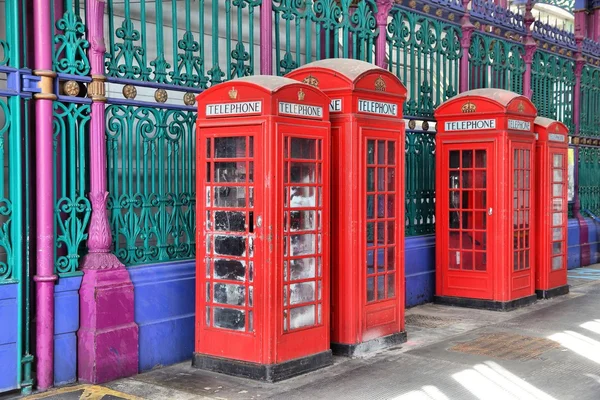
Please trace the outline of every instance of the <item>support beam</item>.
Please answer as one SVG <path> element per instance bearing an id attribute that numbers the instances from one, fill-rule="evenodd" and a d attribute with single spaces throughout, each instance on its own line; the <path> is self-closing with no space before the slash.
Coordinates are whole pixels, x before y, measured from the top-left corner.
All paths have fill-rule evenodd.
<path id="1" fill-rule="evenodd" d="M 387 70 L 388 66 L 386 61 L 387 35 L 387 29 L 388 17 L 392 8 L 394 3 L 393 0 L 377 0 L 377 8 L 376 21 L 379 32 L 376 42 L 375 63 L 378 66 Z"/>

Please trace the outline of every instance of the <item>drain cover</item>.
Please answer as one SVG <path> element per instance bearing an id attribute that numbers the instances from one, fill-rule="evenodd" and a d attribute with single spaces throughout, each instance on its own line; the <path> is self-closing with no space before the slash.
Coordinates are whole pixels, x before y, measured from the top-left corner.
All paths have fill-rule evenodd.
<path id="1" fill-rule="evenodd" d="M 525 361 L 539 357 L 540 355 L 549 350 L 560 347 L 558 343 L 544 338 L 531 337 L 507 333 L 495 333 L 482 335 L 472 341 L 460 343 L 449 349 L 452 351 L 487 356 L 506 360 Z"/>
<path id="2" fill-rule="evenodd" d="M 418 314 L 411 314 L 406 316 L 405 321 L 407 325 L 409 325 L 426 328 L 437 328 L 449 326 L 458 321 L 450 319 L 434 316 Z"/>

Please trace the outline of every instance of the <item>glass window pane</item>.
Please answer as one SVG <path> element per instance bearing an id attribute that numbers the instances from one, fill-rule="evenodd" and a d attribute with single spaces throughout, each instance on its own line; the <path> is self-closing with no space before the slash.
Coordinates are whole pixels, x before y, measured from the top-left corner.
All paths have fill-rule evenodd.
<path id="1" fill-rule="evenodd" d="M 552 210 L 555 211 L 563 211 L 563 199 L 561 198 L 554 198 L 552 201 Z"/>
<path id="2" fill-rule="evenodd" d="M 482 252 L 475 252 L 475 263 L 474 267 L 476 271 L 485 271 L 486 269 L 486 253 Z"/>
<path id="3" fill-rule="evenodd" d="M 367 250 L 367 272 L 368 274 L 372 274 L 375 272 L 374 268 L 374 256 L 375 250 L 371 249 L 369 250 Z"/>
<path id="4" fill-rule="evenodd" d="M 553 245 L 553 255 L 562 254 L 562 241 L 558 241 L 560 242 L 554 242 Z"/>
<path id="5" fill-rule="evenodd" d="M 367 219 L 373 219 L 375 215 L 374 213 L 375 213 L 374 195 L 368 195 L 367 198 Z"/>
<path id="6" fill-rule="evenodd" d="M 214 158 L 242 158 L 246 157 L 246 137 L 229 137 L 225 138 L 221 137 L 214 138 L 215 153 Z"/>
<path id="7" fill-rule="evenodd" d="M 451 150 L 449 156 L 449 168 L 453 168 L 455 169 L 459 168 L 460 156 L 460 151 L 456 150 Z"/>
<path id="8" fill-rule="evenodd" d="M 214 225 L 214 229 L 217 231 L 242 232 L 246 230 L 245 225 L 245 212 L 225 211 L 214 211 L 214 218 L 215 220 Z"/>
<path id="9" fill-rule="evenodd" d="M 562 182 L 563 180 L 563 173 L 562 169 L 554 169 L 553 172 L 553 176 L 554 182 Z"/>
<path id="10" fill-rule="evenodd" d="M 315 183 L 316 179 L 316 164 L 312 163 L 290 162 L 290 182 L 295 183 Z"/>
<path id="11" fill-rule="evenodd" d="M 246 182 L 246 162 L 214 162 L 214 182 Z"/>
<path id="12" fill-rule="evenodd" d="M 206 156 L 207 158 L 211 158 L 212 154 L 211 153 L 211 140 L 212 139 L 208 138 L 206 140 L 206 150 L 207 148 Z"/>
<path id="13" fill-rule="evenodd" d="M 310 211 L 290 211 L 290 231 L 295 232 L 295 231 L 310 230 L 315 230 L 315 211 Z"/>
<path id="14" fill-rule="evenodd" d="M 473 151 L 471 150 L 464 150 L 462 153 L 462 168 L 473 168 Z"/>
<path id="15" fill-rule="evenodd" d="M 450 191 L 449 196 L 449 208 L 452 209 L 456 209 L 460 208 L 460 192 L 458 191 Z"/>
<path id="16" fill-rule="evenodd" d="M 395 149 L 395 141 L 389 141 L 387 142 L 388 148 L 388 160 L 387 164 L 390 165 L 394 165 L 396 164 L 395 155 L 396 154 Z"/>
<path id="17" fill-rule="evenodd" d="M 473 186 L 473 175 L 472 171 L 463 171 L 462 174 L 462 187 L 465 188 L 472 188 Z"/>
<path id="18" fill-rule="evenodd" d="M 385 141 L 379 140 L 377 142 L 377 156 L 378 164 L 382 165 L 386 165 L 385 154 Z"/>
<path id="19" fill-rule="evenodd" d="M 476 150 L 475 155 L 475 167 L 478 168 L 485 168 L 487 165 L 487 154 L 485 150 Z"/>
<path id="20" fill-rule="evenodd" d="M 304 259 L 300 259 L 290 260 L 290 280 L 297 280 L 311 278 L 315 277 L 315 258 L 306 258 Z"/>
<path id="21" fill-rule="evenodd" d="M 560 154 L 554 154 L 553 157 L 553 166 L 556 167 L 562 167 L 563 161 L 563 156 Z"/>
<path id="22" fill-rule="evenodd" d="M 216 303 L 234 305 L 241 306 L 245 304 L 245 287 L 242 285 L 236 285 L 220 283 L 214 283 L 214 302 Z"/>
<path id="23" fill-rule="evenodd" d="M 377 214 L 378 218 L 384 218 L 385 216 L 385 195 L 378 195 L 377 198 Z M 388 198 L 388 208 L 389 206 L 389 197 L 393 197 L 393 195 L 389 195 Z"/>
<path id="24" fill-rule="evenodd" d="M 375 162 L 375 141 L 373 140 L 368 140 L 367 143 L 367 163 L 370 164 L 374 164 Z"/>
<path id="25" fill-rule="evenodd" d="M 219 259 L 214 259 L 214 278 L 216 279 L 229 280 L 244 281 L 245 277 L 245 272 L 246 270 L 244 261 L 235 260 Z"/>
<path id="26" fill-rule="evenodd" d="M 310 305 L 308 306 L 294 308 L 290 310 L 290 329 L 295 329 L 300 328 L 306 326 L 311 326 L 315 324 L 315 305 Z"/>
<path id="27" fill-rule="evenodd" d="M 393 247 L 388 247 L 386 251 L 387 251 L 387 271 L 391 271 L 395 269 L 395 248 Z"/>
<path id="28" fill-rule="evenodd" d="M 553 213 L 553 224 L 554 226 L 561 225 L 563 221 L 563 213 L 559 212 L 560 213 Z"/>
<path id="29" fill-rule="evenodd" d="M 214 326 L 218 328 L 228 329 L 240 331 L 245 331 L 245 311 L 236 309 L 222 308 L 216 307 L 213 311 L 213 316 Z"/>
<path id="30" fill-rule="evenodd" d="M 367 168 L 367 191 L 372 193 L 375 189 L 375 168 Z"/>
<path id="31" fill-rule="evenodd" d="M 378 191 L 384 191 L 386 190 L 385 175 L 385 168 L 378 168 L 378 176 L 377 180 L 378 184 Z"/>
<path id="32" fill-rule="evenodd" d="M 449 171 L 449 188 L 459 188 L 459 171 Z"/>
<path id="33" fill-rule="evenodd" d="M 299 207 L 314 207 L 316 203 L 316 191 L 314 187 L 291 187 L 290 192 L 290 207 L 296 208 Z"/>
<path id="34" fill-rule="evenodd" d="M 387 218 L 391 218 L 395 217 L 395 195 L 391 194 L 387 194 Z M 379 197 L 383 198 L 383 195 Z M 380 215 L 381 218 L 384 215 Z"/>
<path id="35" fill-rule="evenodd" d="M 315 282 L 303 282 L 303 283 L 290 284 L 290 305 L 300 304 L 303 303 L 315 301 Z"/>
<path id="36" fill-rule="evenodd" d="M 561 197 L 562 196 L 563 188 L 563 184 L 559 183 L 555 183 L 557 184 L 553 184 L 553 196 L 557 197 Z"/>
<path id="37" fill-rule="evenodd" d="M 395 279 L 395 274 L 388 274 L 387 277 L 387 297 L 392 299 L 395 295 L 395 286 L 396 288 Z"/>
<path id="38" fill-rule="evenodd" d="M 215 254 L 223 255 L 240 256 L 244 256 L 246 249 L 246 244 L 244 236 L 228 236 L 214 235 L 214 250 Z"/>
<path id="39" fill-rule="evenodd" d="M 563 239 L 562 228 L 553 228 L 552 231 L 552 239 L 553 241 L 557 240 L 561 240 Z"/>
<path id="40" fill-rule="evenodd" d="M 316 235 L 312 234 L 305 234 L 301 235 L 290 235 L 290 256 L 294 256 L 307 255 L 315 254 L 315 241 Z"/>
<path id="41" fill-rule="evenodd" d="M 387 244 L 394 244 L 395 242 L 395 225 L 394 221 L 389 221 L 387 224 Z"/>
<path id="42" fill-rule="evenodd" d="M 298 138 L 292 137 L 290 145 L 291 151 L 291 158 L 300 159 L 316 159 L 316 139 Z"/>
<path id="43" fill-rule="evenodd" d="M 374 277 L 370 277 L 368 278 L 367 279 L 367 301 L 373 301 L 375 298 L 375 294 L 374 281 L 375 283 Z"/>
<path id="44" fill-rule="evenodd" d="M 475 174 L 475 188 L 486 188 L 486 183 L 487 179 L 486 172 L 485 170 L 483 171 L 476 171 Z"/>
<path id="45" fill-rule="evenodd" d="M 377 281 L 377 299 L 380 300 L 385 298 L 385 275 L 379 275 Z"/>
<path id="46" fill-rule="evenodd" d="M 394 191 L 395 189 L 395 169 L 393 168 L 388 168 L 388 172 L 387 183 L 388 187 L 387 188 L 388 191 Z"/>
<path id="47" fill-rule="evenodd" d="M 214 187 L 214 207 L 246 207 L 246 202 L 245 187 Z"/>
<path id="48" fill-rule="evenodd" d="M 552 270 L 558 270 L 563 268 L 563 256 L 561 255 L 562 256 L 557 256 L 552 258 Z"/>

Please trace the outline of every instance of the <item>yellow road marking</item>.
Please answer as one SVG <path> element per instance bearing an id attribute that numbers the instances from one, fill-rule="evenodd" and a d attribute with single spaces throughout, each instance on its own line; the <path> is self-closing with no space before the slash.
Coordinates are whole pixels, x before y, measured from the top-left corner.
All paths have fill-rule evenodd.
<path id="1" fill-rule="evenodd" d="M 101 400 L 105 395 L 110 395 L 122 398 L 126 400 L 143 400 L 142 398 L 113 390 L 102 386 L 92 385 L 79 385 L 75 386 L 72 386 L 55 389 L 50 391 L 29 396 L 24 399 L 30 400 L 45 399 L 49 397 L 83 390 L 83 392 L 80 396 L 79 400 Z"/>

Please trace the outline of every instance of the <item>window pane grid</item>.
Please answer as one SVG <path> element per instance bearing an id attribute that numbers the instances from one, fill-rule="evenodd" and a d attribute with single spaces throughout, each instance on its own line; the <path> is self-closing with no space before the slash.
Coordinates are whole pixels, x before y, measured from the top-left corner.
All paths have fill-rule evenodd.
<path id="1" fill-rule="evenodd" d="M 253 137 L 243 136 L 211 137 L 206 139 L 207 161 L 207 173 L 205 177 L 206 231 L 206 311 L 205 325 L 218 329 L 226 329 L 244 332 L 254 332 L 253 305 L 254 256 L 253 225 L 254 186 Z"/>
<path id="2" fill-rule="evenodd" d="M 366 155 L 366 276 L 366 300 L 370 303 L 387 300 L 395 297 L 397 260 L 396 261 L 397 220 L 396 209 L 397 205 L 396 166 L 397 142 L 393 140 L 377 139 L 368 139 Z"/>
<path id="3" fill-rule="evenodd" d="M 283 330 L 287 331 L 315 326 L 322 324 L 322 273 L 323 251 L 322 233 L 323 191 L 322 139 L 284 136 L 284 199 L 283 222 L 284 226 L 283 263 Z"/>
<path id="4" fill-rule="evenodd" d="M 487 271 L 487 260 L 486 256 L 487 244 L 487 151 L 479 149 L 477 150 L 453 150 L 449 152 L 449 238 L 449 268 L 454 270 Z"/>
<path id="5" fill-rule="evenodd" d="M 531 214 L 530 210 L 531 196 L 531 180 L 530 151 L 526 149 L 514 149 L 513 156 L 513 267 L 514 271 L 529 269 L 530 251 L 530 222 Z"/>
<path id="6" fill-rule="evenodd" d="M 565 259 L 567 249 L 566 240 L 566 236 L 564 232 L 564 222 L 567 217 L 567 205 L 565 193 L 566 189 L 565 181 L 566 171 L 566 163 L 562 154 L 553 154 L 551 163 L 551 168 L 552 174 L 551 179 L 552 183 L 550 191 L 552 202 L 552 245 L 551 252 L 552 262 L 551 266 L 552 270 L 559 270 L 565 268 Z"/>

